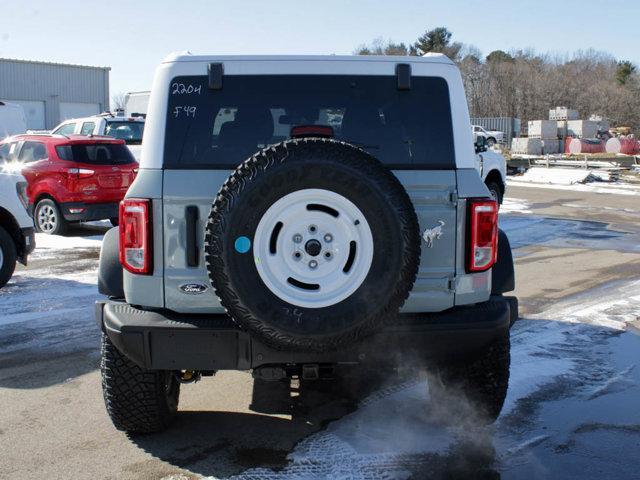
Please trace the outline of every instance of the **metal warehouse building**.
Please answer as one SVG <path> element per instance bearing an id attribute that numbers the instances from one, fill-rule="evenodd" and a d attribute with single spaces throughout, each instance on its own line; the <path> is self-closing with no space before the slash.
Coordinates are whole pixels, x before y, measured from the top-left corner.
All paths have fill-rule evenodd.
<path id="1" fill-rule="evenodd" d="M 109 108 L 109 67 L 97 67 L 51 63 L 0 58 L 0 100 L 23 105 L 28 129 L 51 129 L 63 120 L 101 113 Z"/>

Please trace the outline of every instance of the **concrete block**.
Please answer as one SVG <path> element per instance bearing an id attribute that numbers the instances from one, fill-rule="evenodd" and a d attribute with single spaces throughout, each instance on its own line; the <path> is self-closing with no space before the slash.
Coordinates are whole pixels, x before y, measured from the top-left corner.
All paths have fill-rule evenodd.
<path id="1" fill-rule="evenodd" d="M 568 120 L 567 123 L 567 135 L 569 136 L 581 138 L 592 138 L 596 137 L 598 130 L 598 123 L 594 121 L 586 120 Z"/>
<path id="2" fill-rule="evenodd" d="M 549 120 L 577 120 L 579 117 L 577 110 L 573 110 L 566 107 L 559 106 L 549 111 Z"/>
<path id="3" fill-rule="evenodd" d="M 528 122 L 528 136 L 533 138 L 552 139 L 557 138 L 557 122 L 548 120 L 535 120 Z"/>
<path id="4" fill-rule="evenodd" d="M 562 149 L 563 141 L 556 139 L 543 139 L 542 142 L 542 154 L 555 154 L 562 153 Z"/>
<path id="5" fill-rule="evenodd" d="M 557 133 L 558 137 L 562 139 L 566 137 L 567 135 L 567 121 L 565 120 L 559 120 L 561 121 L 557 121 Z"/>
<path id="6" fill-rule="evenodd" d="M 591 115 L 589 118 L 590 121 L 592 121 L 596 122 L 598 126 L 598 130 L 601 132 L 607 132 L 610 128 L 610 120 L 600 115 Z"/>
<path id="7" fill-rule="evenodd" d="M 542 155 L 542 141 L 540 138 L 522 137 L 520 138 L 513 138 L 511 146 L 511 154 L 534 155 Z"/>

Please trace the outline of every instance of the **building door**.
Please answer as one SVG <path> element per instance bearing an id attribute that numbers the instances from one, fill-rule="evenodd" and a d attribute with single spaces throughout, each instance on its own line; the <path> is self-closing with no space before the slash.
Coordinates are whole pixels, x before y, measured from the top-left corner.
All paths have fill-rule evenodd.
<path id="1" fill-rule="evenodd" d="M 69 119 L 87 117 L 100 113 L 100 105 L 97 103 L 89 103 L 67 102 L 60 102 L 60 117 L 59 121 L 61 122 Z"/>
<path id="2" fill-rule="evenodd" d="M 27 130 L 43 130 L 46 128 L 45 121 L 45 103 L 42 101 L 33 101 L 21 100 L 7 99 L 6 102 L 16 104 L 22 106 L 25 116 Z"/>

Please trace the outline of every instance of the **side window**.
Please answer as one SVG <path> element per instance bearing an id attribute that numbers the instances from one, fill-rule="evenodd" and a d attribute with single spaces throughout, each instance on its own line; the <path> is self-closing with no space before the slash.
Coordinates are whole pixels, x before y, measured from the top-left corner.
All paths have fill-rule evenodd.
<path id="1" fill-rule="evenodd" d="M 95 123 L 93 122 L 84 122 L 82 125 L 81 132 L 80 130 L 80 135 L 89 135 L 93 133 L 95 127 Z"/>
<path id="2" fill-rule="evenodd" d="M 63 125 L 57 129 L 52 132 L 53 134 L 66 135 L 70 135 L 74 133 L 75 131 L 76 123 L 69 123 Z"/>
<path id="3" fill-rule="evenodd" d="M 19 161 L 25 163 L 29 163 L 48 158 L 45 145 L 43 143 L 30 141 L 26 141 L 23 145 L 18 158 Z"/>
<path id="4" fill-rule="evenodd" d="M 3 161 L 9 161 L 10 144 L 2 144 L 4 145 L 0 145 L 0 160 Z"/>

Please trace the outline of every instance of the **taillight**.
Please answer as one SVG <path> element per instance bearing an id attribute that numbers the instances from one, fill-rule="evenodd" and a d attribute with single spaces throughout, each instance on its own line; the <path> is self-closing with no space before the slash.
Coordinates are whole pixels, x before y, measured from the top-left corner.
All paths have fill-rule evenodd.
<path id="1" fill-rule="evenodd" d="M 67 169 L 68 174 L 73 174 L 78 176 L 78 178 L 88 178 L 94 175 L 95 171 L 94 170 L 79 168 L 71 168 Z"/>
<path id="2" fill-rule="evenodd" d="M 152 247 L 150 210 L 152 200 L 144 199 L 127 198 L 120 203 L 119 216 L 119 229 L 120 235 L 119 256 L 121 265 L 131 273 L 148 275 L 152 274 Z"/>
<path id="3" fill-rule="evenodd" d="M 472 199 L 468 201 L 469 208 L 468 215 L 469 222 L 467 246 L 467 272 L 474 272 L 486 271 L 493 266 L 496 260 L 497 256 L 498 220 L 498 206 L 496 201 L 483 199 L 479 200 Z"/>

